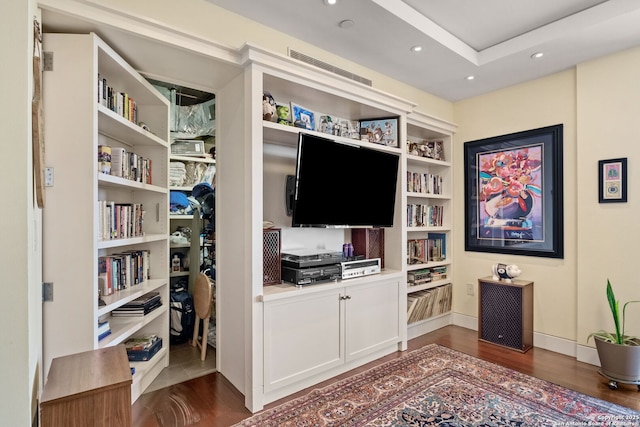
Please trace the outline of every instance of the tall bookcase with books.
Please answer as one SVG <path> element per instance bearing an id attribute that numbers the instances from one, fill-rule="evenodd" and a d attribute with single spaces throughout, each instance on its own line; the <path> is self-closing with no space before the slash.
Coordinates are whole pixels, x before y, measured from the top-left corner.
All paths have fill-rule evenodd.
<path id="1" fill-rule="evenodd" d="M 449 320 L 446 315 L 451 311 L 452 295 L 452 188 L 452 136 L 455 129 L 453 125 L 418 111 L 414 111 L 407 116 L 406 165 L 406 185 L 402 192 L 407 212 L 406 230 L 407 309 L 408 339 L 410 339 L 448 324 Z"/>
<path id="2" fill-rule="evenodd" d="M 45 376 L 54 357 L 117 345 L 130 339 L 153 335 L 162 339 L 162 344 L 148 361 L 130 362 L 133 369 L 132 400 L 136 399 L 169 362 L 169 274 L 168 193 L 169 103 L 121 57 L 95 34 L 44 34 L 44 50 L 53 54 L 53 69 L 44 73 L 44 98 L 46 154 L 45 162 L 53 178 L 46 189 L 46 205 L 43 211 L 43 278 L 53 284 L 53 299 L 45 302 L 43 310 Z"/>

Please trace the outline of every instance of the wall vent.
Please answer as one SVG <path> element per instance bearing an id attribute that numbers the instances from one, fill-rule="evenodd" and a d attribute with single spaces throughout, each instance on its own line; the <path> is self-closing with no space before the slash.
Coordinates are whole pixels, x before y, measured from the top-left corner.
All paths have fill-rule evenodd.
<path id="1" fill-rule="evenodd" d="M 372 87 L 372 82 L 371 80 L 337 67 L 328 63 L 309 56 L 289 48 L 288 52 L 290 57 L 314 66 L 336 74 L 341 76 L 355 81 L 366 85 Z"/>

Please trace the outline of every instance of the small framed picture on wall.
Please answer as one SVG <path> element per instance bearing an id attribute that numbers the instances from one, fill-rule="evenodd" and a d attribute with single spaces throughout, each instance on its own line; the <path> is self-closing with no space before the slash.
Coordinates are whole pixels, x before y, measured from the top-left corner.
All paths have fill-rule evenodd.
<path id="1" fill-rule="evenodd" d="M 600 160 L 598 163 L 599 187 L 599 203 L 620 203 L 627 202 L 627 158 L 619 158 L 615 159 Z"/>

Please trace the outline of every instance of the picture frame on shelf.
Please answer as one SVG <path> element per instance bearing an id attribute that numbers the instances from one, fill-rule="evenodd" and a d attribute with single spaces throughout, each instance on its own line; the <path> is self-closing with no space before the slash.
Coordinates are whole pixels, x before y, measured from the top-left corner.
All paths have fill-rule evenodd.
<path id="1" fill-rule="evenodd" d="M 600 160 L 598 163 L 599 203 L 627 203 L 627 158 L 616 158 L 614 159 Z"/>
<path id="2" fill-rule="evenodd" d="M 309 130 L 316 131 L 315 113 L 312 111 L 293 102 L 291 102 L 291 110 L 292 120 L 295 127 L 303 128 Z"/>
<path id="3" fill-rule="evenodd" d="M 374 119 L 364 119 L 359 121 L 360 131 L 360 140 L 393 147 L 399 147 L 398 128 L 398 116 Z"/>
<path id="4" fill-rule="evenodd" d="M 347 138 L 354 139 L 360 139 L 360 122 L 356 120 L 338 119 L 340 126 L 340 136 Z"/>
<path id="5" fill-rule="evenodd" d="M 339 135 L 340 124 L 339 123 L 339 119 L 335 116 L 324 113 L 316 112 L 316 118 L 315 122 L 317 131 L 323 133 L 336 136 Z"/>
<path id="6" fill-rule="evenodd" d="M 563 141 L 563 124 L 551 126 L 468 142 L 464 142 L 465 208 L 465 251 L 485 252 L 555 258 L 563 258 L 563 182 L 562 173 Z"/>
<path id="7" fill-rule="evenodd" d="M 419 142 L 414 142 L 408 141 L 407 146 L 407 150 L 408 154 L 416 155 L 416 156 L 428 158 L 441 161 L 445 161 L 444 145 L 444 141 L 440 140 L 430 141 L 424 140 Z"/>

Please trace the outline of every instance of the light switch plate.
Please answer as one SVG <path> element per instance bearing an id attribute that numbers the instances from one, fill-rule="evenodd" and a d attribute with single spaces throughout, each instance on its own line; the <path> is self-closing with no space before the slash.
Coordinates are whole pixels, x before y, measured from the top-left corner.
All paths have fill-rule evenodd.
<path id="1" fill-rule="evenodd" d="M 45 167 L 44 180 L 45 187 L 53 187 L 54 183 L 54 169 L 51 167 Z"/>

